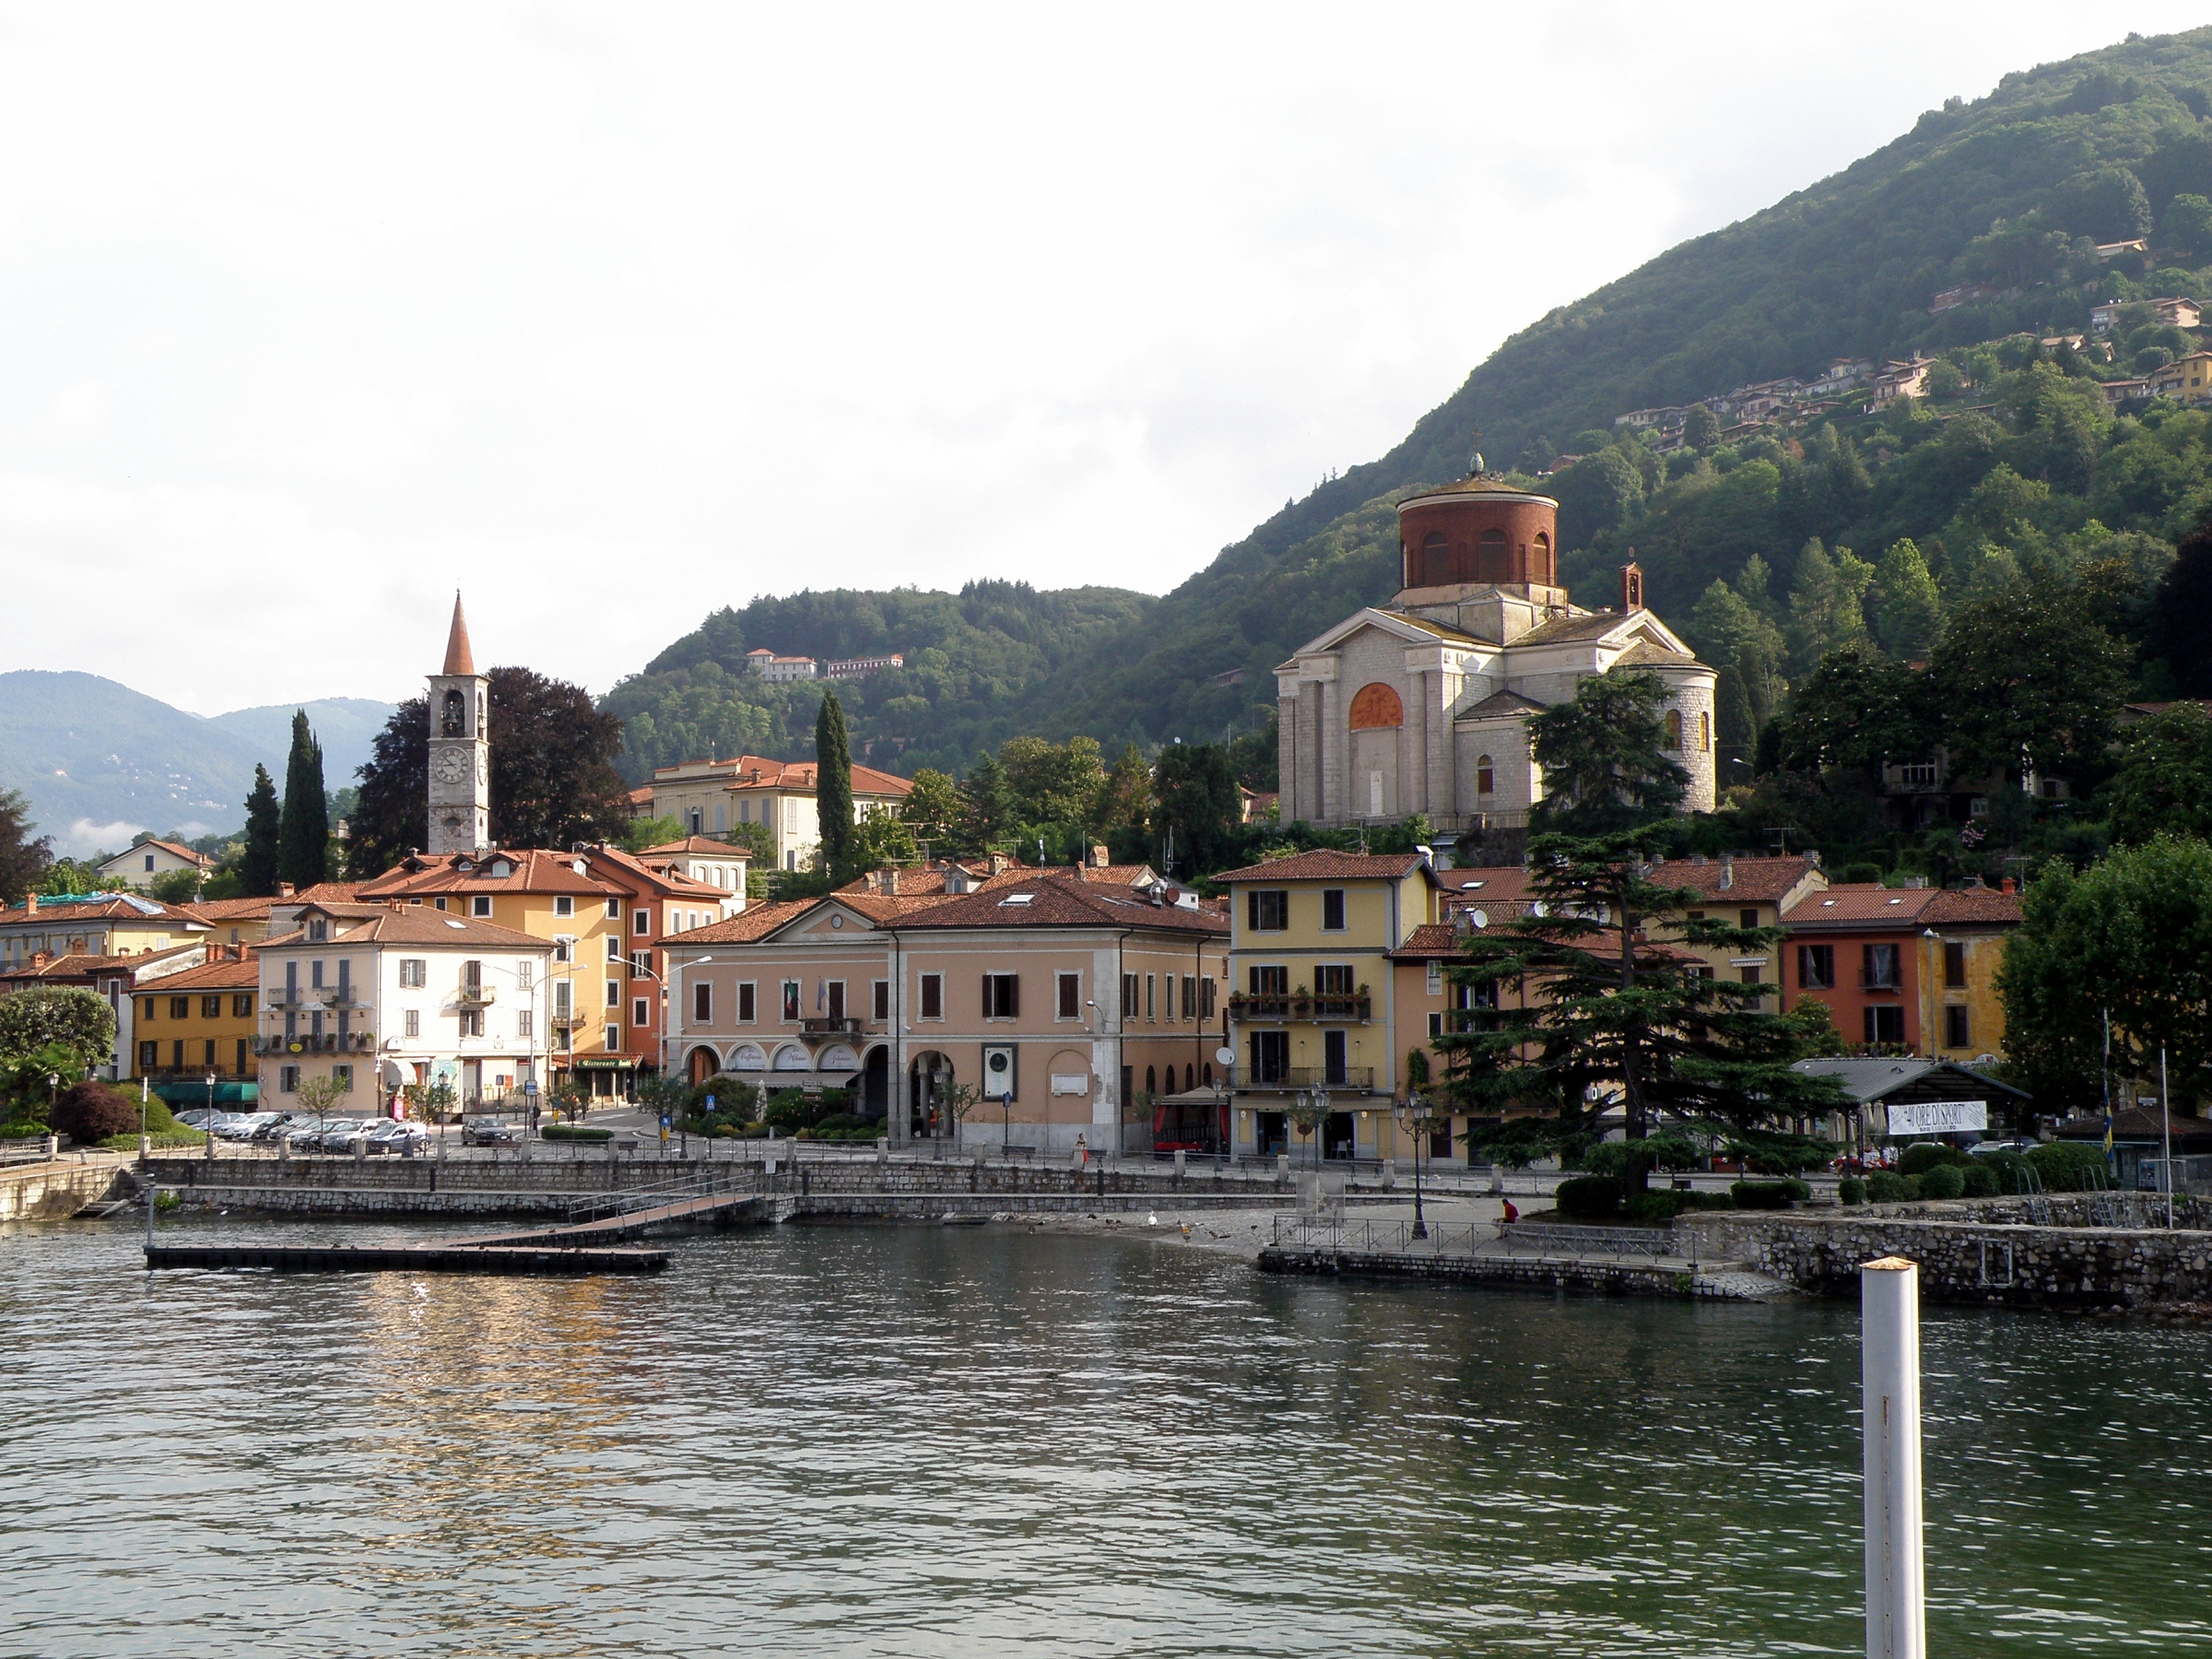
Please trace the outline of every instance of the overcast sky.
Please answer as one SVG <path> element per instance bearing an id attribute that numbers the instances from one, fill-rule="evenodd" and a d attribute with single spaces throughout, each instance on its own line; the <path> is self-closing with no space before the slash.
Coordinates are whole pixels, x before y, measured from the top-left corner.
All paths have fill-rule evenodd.
<path id="1" fill-rule="evenodd" d="M 1382 453 L 1510 332 L 1683 239 L 1743 217 L 1884 143 L 1947 95 L 1983 96 L 2005 71 L 2203 20 L 2179 4 L 1664 7 L 1575 6 L 971 7 L 0 6 L 0 549 L 8 610 L 0 668 L 92 669 L 201 712 L 337 694 L 402 699 L 438 664 L 452 589 L 466 590 L 479 663 L 520 662 L 603 690 L 716 606 L 808 586 L 954 586 L 979 575 L 1167 590 L 1324 474 Z"/>

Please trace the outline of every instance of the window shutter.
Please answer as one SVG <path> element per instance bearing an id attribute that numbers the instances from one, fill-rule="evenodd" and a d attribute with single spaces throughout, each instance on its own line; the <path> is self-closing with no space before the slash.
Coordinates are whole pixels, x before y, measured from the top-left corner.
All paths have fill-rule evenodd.
<path id="1" fill-rule="evenodd" d="M 982 977 L 981 1006 L 983 1017 L 987 1018 L 992 1017 L 997 1012 L 994 1006 L 993 992 L 993 976 L 986 973 Z"/>
<path id="2" fill-rule="evenodd" d="M 1248 892 L 1248 905 L 1247 926 L 1249 931 L 1257 931 L 1260 926 L 1260 893 L 1255 889 Z"/>

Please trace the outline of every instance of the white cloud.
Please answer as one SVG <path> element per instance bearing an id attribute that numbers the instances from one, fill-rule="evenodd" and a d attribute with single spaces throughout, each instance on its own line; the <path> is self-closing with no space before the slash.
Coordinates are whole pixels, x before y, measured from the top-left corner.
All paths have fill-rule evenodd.
<path id="1" fill-rule="evenodd" d="M 1885 142 L 1948 94 L 1981 95 L 2006 70 L 2195 19 L 2162 0 L 2104 8 L 1864 6 L 1841 14 L 1596 4 L 1546 7 L 695 8 L 559 6 L 0 9 L 0 143 L 18 163 L 1 175 L 0 550 L 18 605 L 106 602 L 92 662 L 80 631 L 13 629 L 0 666 L 92 667 L 202 711 L 321 695 L 407 696 L 439 651 L 450 590 L 466 587 L 482 653 L 606 687 L 716 606 L 803 585 L 955 584 L 976 574 L 1168 588 L 1321 476 L 1384 451 L 1509 332 L 1685 237 L 1736 219 Z"/>

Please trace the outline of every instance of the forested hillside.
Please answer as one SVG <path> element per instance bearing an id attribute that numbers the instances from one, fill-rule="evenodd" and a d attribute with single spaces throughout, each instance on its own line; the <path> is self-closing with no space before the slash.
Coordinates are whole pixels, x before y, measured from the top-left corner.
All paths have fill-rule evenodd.
<path id="1" fill-rule="evenodd" d="M 2065 63 L 2012 75 L 1991 96 L 1924 114 L 1911 132 L 1851 167 L 1745 220 L 1675 249 L 1512 336 L 1381 460 L 1350 468 L 1227 549 L 1159 602 L 1032 594 L 1035 606 L 1066 599 L 1082 616 L 1033 645 L 1018 629 L 1011 650 L 953 629 L 926 694 L 870 681 L 853 733 L 913 761 L 960 765 L 1008 733 L 1088 734 L 1110 745 L 1245 731 L 1273 704 L 1270 669 L 1305 638 L 1359 604 L 1384 600 L 1396 585 L 1393 505 L 1410 488 L 1459 477 L 1478 432 L 1493 466 L 1539 467 L 1562 451 L 1586 457 L 1542 484 L 1561 499 L 1565 573 L 1583 603 L 1603 604 L 1632 547 L 1654 606 L 1747 680 L 1735 700 L 1737 745 L 1786 695 L 1788 681 L 1856 630 L 1897 631 L 1895 594 L 1925 569 L 1914 603 L 1935 627 L 1970 594 L 2048 564 L 2124 563 L 2139 600 L 2170 558 L 2170 543 L 2212 507 L 2205 418 L 2169 404 L 2123 404 L 2115 415 L 2098 383 L 2144 371 L 2196 347 L 2198 336 L 2131 312 L 2114 333 L 2080 351 L 2041 347 L 2054 334 L 2088 334 L 2090 307 L 2101 301 L 2212 294 L 2212 30 L 2133 41 Z M 1862 414 L 1858 399 L 1811 423 L 1660 453 L 1613 425 L 1629 409 L 1715 396 L 1745 382 L 1813 374 L 1836 359 L 1942 355 L 1931 397 Z M 731 698 L 703 676 L 709 661 L 728 668 L 735 653 L 706 642 L 713 623 L 629 683 L 609 702 L 649 720 L 632 753 L 724 750 L 743 741 L 785 753 L 802 747 L 811 689 Z M 971 602 L 945 595 L 809 596 L 747 608 L 770 622 L 771 606 L 866 618 L 838 638 L 914 650 L 874 608 L 905 603 L 919 616 Z M 773 612 L 773 628 L 740 630 L 782 651 L 822 649 Z M 1988 291 L 1933 314 L 1938 290 L 1977 283 Z M 2100 257 L 2098 244 L 2147 237 L 2153 254 Z"/>
<path id="2" fill-rule="evenodd" d="M 752 753 L 789 759 L 809 752 L 821 682 L 771 684 L 747 672 L 744 655 L 754 648 L 824 659 L 900 653 L 906 665 L 838 686 L 856 759 L 906 774 L 922 766 L 958 770 L 1018 733 L 1018 700 L 1021 694 L 1073 663 L 1095 641 L 1147 617 L 1158 602 L 1141 594 L 1103 587 L 1038 592 L 1025 583 L 977 581 L 955 594 L 904 589 L 885 593 L 835 590 L 759 599 L 741 609 L 724 608 L 611 690 L 602 706 L 625 721 L 622 769 L 632 782 L 642 782 L 653 767 L 689 758 Z"/>

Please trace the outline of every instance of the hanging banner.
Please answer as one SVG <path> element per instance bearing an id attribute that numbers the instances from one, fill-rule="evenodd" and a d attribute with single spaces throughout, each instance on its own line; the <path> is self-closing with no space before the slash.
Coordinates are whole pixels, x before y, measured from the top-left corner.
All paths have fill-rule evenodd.
<path id="1" fill-rule="evenodd" d="M 1985 1100 L 1896 1102 L 1887 1106 L 1888 1134 L 1894 1136 L 1937 1135 L 1987 1131 L 1987 1105 Z"/>

